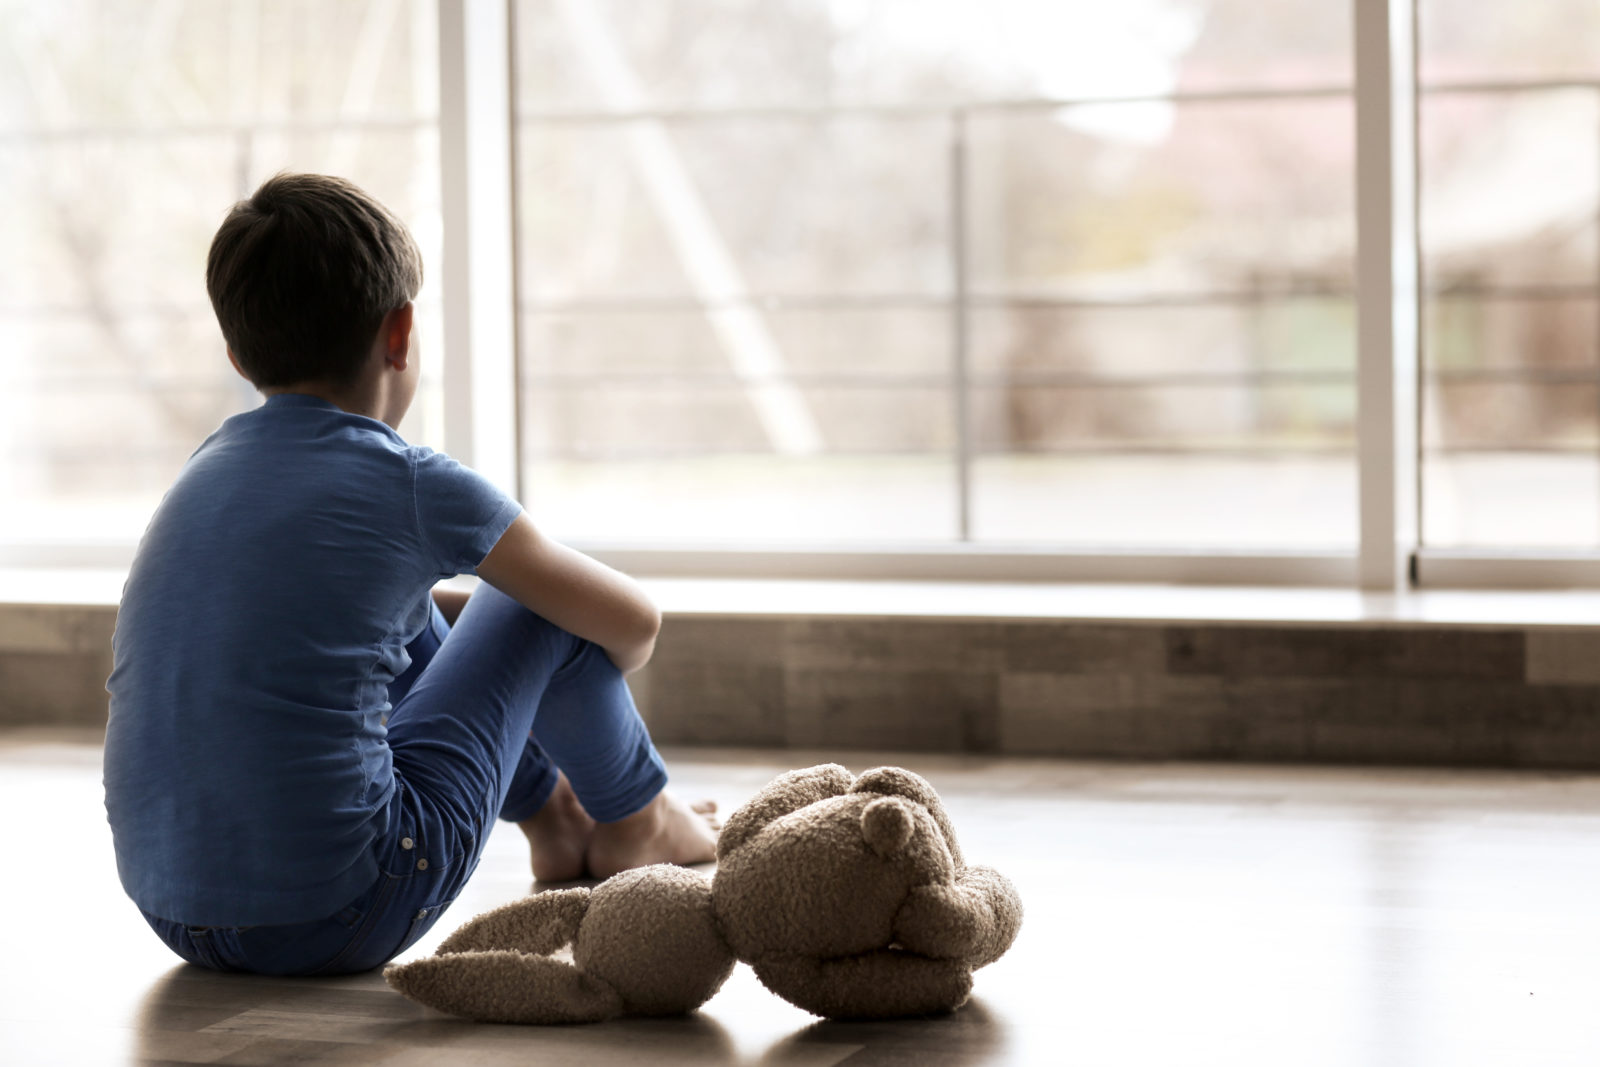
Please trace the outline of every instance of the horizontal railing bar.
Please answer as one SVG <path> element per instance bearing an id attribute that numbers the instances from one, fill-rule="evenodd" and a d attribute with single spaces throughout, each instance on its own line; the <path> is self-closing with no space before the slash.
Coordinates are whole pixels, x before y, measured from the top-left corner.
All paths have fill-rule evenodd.
<path id="1" fill-rule="evenodd" d="M 584 108 L 519 110 L 515 117 L 518 125 L 554 125 L 584 123 L 768 120 L 808 121 L 859 118 L 900 119 L 944 119 L 961 113 L 970 116 L 1053 111 L 1065 108 L 1165 104 L 1197 104 L 1340 98 L 1352 97 L 1353 87 L 1345 83 L 1291 88 L 1243 87 L 1161 94 L 1134 94 L 1074 97 L 1027 97 L 968 101 L 891 104 L 853 103 L 822 105 L 675 106 L 621 110 Z"/>
<path id="2" fill-rule="evenodd" d="M 587 297 L 558 300 L 525 299 L 519 302 L 518 311 L 532 315 L 669 313 L 696 314 L 725 309 L 754 307 L 773 312 L 789 310 L 858 310 L 907 309 L 945 312 L 952 298 L 943 294 L 880 293 L 872 294 L 753 294 L 745 299 L 707 302 L 685 297 Z M 1033 292 L 972 294 L 968 303 L 978 307 L 1066 308 L 1138 310 L 1154 307 L 1244 306 L 1312 300 L 1353 300 L 1353 291 L 1332 286 L 1250 291 L 1212 291 L 1182 294 L 1055 296 Z M 1532 286 L 1488 286 L 1449 284 L 1423 290 L 1431 299 L 1600 300 L 1595 286 L 1587 282 Z M 214 312 L 208 303 L 141 305 L 109 308 L 112 316 L 211 320 Z M 108 309 L 63 304 L 21 306 L 0 304 L 0 318 L 27 319 L 65 319 L 99 317 Z"/>
<path id="3" fill-rule="evenodd" d="M 1600 298 L 1600 292 L 1592 281 L 1535 285 L 1492 285 L 1445 283 L 1424 286 L 1422 291 L 1425 296 L 1437 300 L 1469 299 L 1540 300 L 1582 299 L 1593 300 Z"/>
<path id="4" fill-rule="evenodd" d="M 1108 375 L 1066 370 L 1032 369 L 971 374 L 968 379 L 972 387 L 990 389 L 1037 385 L 1068 388 L 1161 388 L 1337 386 L 1354 384 L 1355 369 L 1298 369 L 1244 368 L 1201 372 L 1156 372 L 1140 375 Z M 803 386 L 875 389 L 916 388 L 948 388 L 952 382 L 948 372 L 892 375 L 839 372 L 792 372 L 779 375 L 738 376 L 725 372 L 532 372 L 523 374 L 526 385 L 552 389 L 679 386 L 712 389 L 794 384 Z M 238 393 L 241 386 L 226 375 L 218 378 L 99 375 L 88 379 L 52 376 L 25 378 L 0 377 L 0 384 L 75 392 L 125 392 L 132 386 L 152 391 Z M 1423 372 L 1423 379 L 1440 384 L 1502 383 L 1543 385 L 1600 384 L 1600 367 L 1544 368 L 1451 368 Z"/>
<path id="5" fill-rule="evenodd" d="M 1503 79 L 1420 82 L 1417 91 L 1422 95 L 1480 94 L 1571 91 L 1600 91 L 1600 78 L 1553 78 L 1549 79 Z"/>
<path id="6" fill-rule="evenodd" d="M 1352 456 L 1354 452 L 1354 443 L 1307 444 L 1227 445 L 1116 442 L 1051 445 L 977 445 L 973 451 L 978 458 L 1013 456 L 1047 457 L 1054 456 L 1158 456 L 1172 458 L 1217 458 L 1268 459 L 1299 456 Z M 47 459 L 58 463 L 102 466 L 107 468 L 153 462 L 182 462 L 192 451 L 192 445 L 175 445 L 170 448 L 119 448 L 113 454 L 98 446 L 70 445 L 55 446 L 37 443 L 10 450 L 14 459 Z M 1480 443 L 1426 446 L 1421 449 L 1423 456 L 1571 456 L 1593 459 L 1599 442 L 1552 445 L 1523 445 Z M 530 459 L 601 463 L 665 461 L 739 455 L 755 458 L 780 458 L 765 452 L 750 453 L 696 449 L 616 452 L 596 459 L 566 454 L 533 454 Z M 884 457 L 944 457 L 944 449 L 931 449 L 925 452 L 906 452 L 902 450 L 841 450 L 827 455 L 839 458 Z"/>
<path id="7" fill-rule="evenodd" d="M 1526 384 L 1554 386 L 1565 384 L 1600 385 L 1600 367 L 1542 368 L 1487 367 L 1483 368 L 1453 368 L 1423 371 L 1422 378 L 1440 385 L 1461 384 Z"/>
<path id="8" fill-rule="evenodd" d="M 1344 385 L 1356 382 L 1355 368 L 1316 370 L 1252 368 L 1229 371 L 1187 372 L 1162 372 L 1124 376 L 1038 369 L 969 374 L 968 380 L 974 387 L 993 388 L 1039 385 L 1091 388 L 1146 387 L 1196 387 L 1251 385 Z M 724 373 L 617 372 L 599 373 L 531 373 L 523 377 L 530 384 L 560 388 L 576 388 L 593 385 L 688 385 L 729 388 L 777 384 L 824 385 L 875 387 L 948 387 L 949 374 L 909 374 L 897 376 L 794 372 L 782 375 L 742 377 Z M 1467 368 L 1424 371 L 1422 378 L 1442 384 L 1515 382 L 1545 385 L 1576 384 L 1600 385 L 1600 367 L 1569 368 Z"/>
<path id="9" fill-rule="evenodd" d="M 1512 455 L 1516 456 L 1535 455 L 1571 455 L 1595 459 L 1599 441 L 1566 444 L 1540 445 L 1498 444 L 1486 442 L 1445 445 L 1425 445 L 1420 448 L 1421 455 Z"/>
<path id="10" fill-rule="evenodd" d="M 1227 87 L 1171 93 L 1068 97 L 1035 97 L 947 102 L 892 104 L 849 103 L 833 105 L 673 106 L 624 110 L 583 108 L 518 110 L 517 125 L 600 124 L 641 121 L 676 122 L 763 120 L 811 121 L 856 118 L 900 119 L 905 120 L 945 118 L 957 113 L 980 118 L 989 115 L 1054 111 L 1068 108 L 1173 104 L 1217 104 L 1353 98 L 1354 85 L 1340 83 L 1289 87 Z M 1443 82 L 1418 87 L 1421 95 L 1512 93 L 1580 90 L 1600 91 L 1600 79 L 1519 79 Z"/>
<path id="11" fill-rule="evenodd" d="M 1131 457 L 1194 458 L 1274 458 L 1300 456 L 1354 456 L 1354 440 L 1347 443 L 1274 444 L 1266 446 L 1225 444 L 1125 443 L 1104 443 L 1090 442 L 1044 446 L 1016 446 L 974 445 L 974 460 L 1009 456 L 1026 457 L 1127 456 Z M 528 459 L 534 462 L 549 459 L 576 462 L 643 462 L 736 456 L 791 461 L 767 452 L 723 452 L 695 449 L 660 451 L 643 449 L 637 452 L 616 452 L 596 460 L 568 454 L 529 454 Z M 930 449 L 924 451 L 845 449 L 823 455 L 846 459 L 877 458 L 948 458 L 948 449 Z"/>
<path id="12" fill-rule="evenodd" d="M 951 388 L 952 380 L 948 371 L 936 374 L 874 375 L 794 372 L 781 375 L 740 377 L 724 373 L 688 374 L 615 372 L 611 373 L 524 374 L 524 383 L 544 388 L 575 389 L 597 386 L 655 388 L 674 385 L 711 389 L 737 389 L 784 384 L 818 387 L 863 388 Z M 970 372 L 966 379 L 973 388 L 997 389 L 1024 386 L 1046 386 L 1075 388 L 1216 387 L 1299 385 L 1350 385 L 1356 380 L 1354 371 L 1301 371 L 1243 370 L 1238 372 L 1153 374 L 1142 376 L 1107 376 L 1068 371 L 1033 370 L 985 374 Z"/>
<path id="13" fill-rule="evenodd" d="M 0 129 L 0 148 L 18 144 L 61 143 L 103 140 L 150 140 L 249 135 L 326 134 L 373 132 L 409 132 L 438 127 L 437 116 L 381 116 L 364 118 L 277 119 L 238 121 L 222 119 L 206 122 L 123 126 L 111 124 Z"/>
<path id="14" fill-rule="evenodd" d="M 1353 96 L 1353 85 L 1342 83 L 1296 87 L 1230 87 L 1165 94 L 1138 94 L 1074 97 L 1043 97 L 918 104 L 867 104 L 661 108 L 624 111 L 589 109 L 533 110 L 519 112 L 517 122 L 524 125 L 653 121 L 699 121 L 765 119 L 819 120 L 851 118 L 936 119 L 959 113 L 978 116 L 1000 114 L 1055 111 L 1066 108 L 1174 104 L 1202 104 L 1345 98 Z M 95 124 L 0 128 L 0 145 L 57 141 L 152 139 L 256 134 L 335 133 L 369 131 L 410 131 L 437 126 L 437 115 L 350 118 L 335 116 L 239 120 L 235 119 L 143 125 Z M 1445 95 L 1600 90 L 1600 79 L 1563 79 L 1442 82 L 1419 86 L 1421 95 Z"/>
<path id="15" fill-rule="evenodd" d="M 859 295 L 755 294 L 740 300 L 700 301 L 685 297 L 588 297 L 558 300 L 522 299 L 517 307 L 523 314 L 696 313 L 734 308 L 758 308 L 766 311 L 897 308 L 947 310 L 953 297 L 936 294 L 884 293 Z M 1136 309 L 1173 306 L 1232 306 L 1314 299 L 1354 299 L 1351 289 L 1305 289 L 1296 290 L 1211 292 L 1164 294 L 1079 296 L 1051 296 L 1035 293 L 972 293 L 968 306 L 986 307 L 1117 308 Z"/>

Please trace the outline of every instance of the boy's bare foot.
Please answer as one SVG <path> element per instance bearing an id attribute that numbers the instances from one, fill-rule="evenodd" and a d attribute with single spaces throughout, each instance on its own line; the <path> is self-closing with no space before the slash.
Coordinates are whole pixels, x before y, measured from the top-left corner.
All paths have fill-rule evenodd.
<path id="1" fill-rule="evenodd" d="M 603 879 L 625 870 L 657 863 L 691 864 L 714 861 L 717 836 L 720 825 L 714 816 L 716 805 L 710 801 L 685 802 L 663 790 L 642 810 L 617 822 L 597 824 L 587 853 L 587 867 L 594 877 Z"/>
<path id="2" fill-rule="evenodd" d="M 565 775 L 558 772 L 557 785 L 545 805 L 531 817 L 518 824 L 529 841 L 532 871 L 536 879 L 542 882 L 572 881 L 586 876 L 585 857 L 596 829 L 596 823 L 583 809 Z"/>

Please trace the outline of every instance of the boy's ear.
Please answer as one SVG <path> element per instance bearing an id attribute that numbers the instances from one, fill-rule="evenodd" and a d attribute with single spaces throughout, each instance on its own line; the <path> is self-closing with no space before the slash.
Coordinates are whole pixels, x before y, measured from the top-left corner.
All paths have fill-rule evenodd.
<path id="1" fill-rule="evenodd" d="M 380 342 L 385 363 L 397 370 L 406 370 L 409 353 L 414 311 L 414 303 L 408 302 L 386 315 L 380 327 Z"/>

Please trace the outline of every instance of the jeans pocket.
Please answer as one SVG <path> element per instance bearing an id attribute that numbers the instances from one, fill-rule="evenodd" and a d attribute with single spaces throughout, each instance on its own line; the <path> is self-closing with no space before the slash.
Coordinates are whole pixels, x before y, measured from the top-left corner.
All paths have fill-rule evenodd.
<path id="1" fill-rule="evenodd" d="M 349 927 L 352 913 L 359 915 L 359 922 L 355 924 L 348 939 L 332 959 L 309 973 L 313 975 L 324 975 L 342 973 L 346 970 L 367 970 L 373 965 L 352 968 L 351 964 L 360 958 L 382 923 L 399 879 L 380 873 L 380 882 L 367 907 L 359 909 L 355 906 L 343 909 L 334 920 Z"/>
<path id="2" fill-rule="evenodd" d="M 185 942 L 194 954 L 190 961 L 206 968 L 224 972 L 251 972 L 256 970 L 256 966 L 244 942 L 249 932 L 261 928 L 255 927 L 220 927 L 184 926 Z"/>

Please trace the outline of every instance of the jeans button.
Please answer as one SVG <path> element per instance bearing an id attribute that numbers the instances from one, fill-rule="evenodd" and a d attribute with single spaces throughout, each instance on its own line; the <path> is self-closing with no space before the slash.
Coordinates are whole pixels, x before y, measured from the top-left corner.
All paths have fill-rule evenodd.
<path id="1" fill-rule="evenodd" d="M 416 866 L 418 870 L 426 870 L 429 866 L 427 859 L 423 858 L 424 859 L 419 859 Z"/>
<path id="2" fill-rule="evenodd" d="M 413 849 L 414 845 L 413 839 L 409 837 L 406 837 L 401 840 L 400 845 L 403 850 L 409 850 Z"/>

